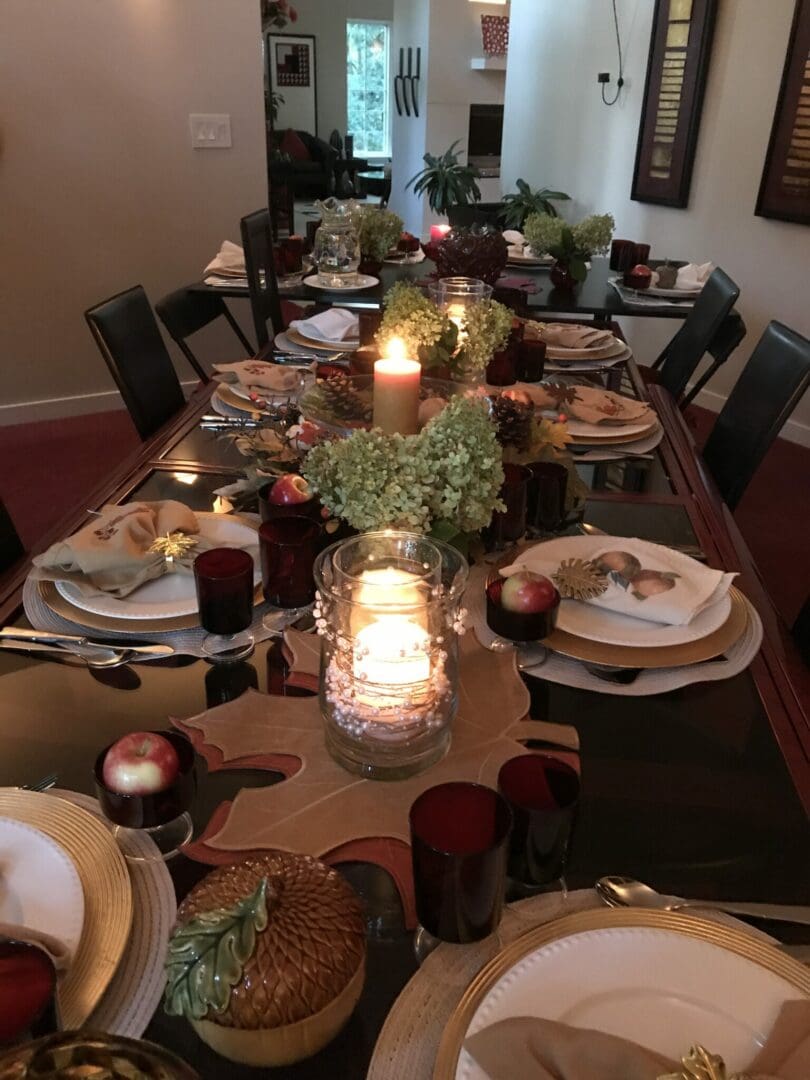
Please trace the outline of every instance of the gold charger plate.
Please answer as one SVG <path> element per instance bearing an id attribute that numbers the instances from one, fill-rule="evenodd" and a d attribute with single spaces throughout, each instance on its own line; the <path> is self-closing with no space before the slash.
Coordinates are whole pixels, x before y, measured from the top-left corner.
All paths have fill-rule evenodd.
<path id="1" fill-rule="evenodd" d="M 219 383 L 215 391 L 215 395 L 222 401 L 230 407 L 235 409 L 245 414 L 246 418 L 253 416 L 259 417 L 265 415 L 265 410 L 263 410 L 247 399 L 236 394 L 233 391 L 227 384 Z"/>
<path id="2" fill-rule="evenodd" d="M 516 940 L 485 965 L 469 985 L 447 1024 L 438 1050 L 432 1080 L 455 1080 L 459 1056 L 465 1036 L 474 1015 L 486 996 L 504 975 L 525 957 L 544 945 L 582 932 L 619 927 L 648 927 L 666 930 L 704 941 L 737 954 L 783 979 L 806 996 L 810 996 L 810 969 L 773 946 L 741 930 L 721 923 L 673 912 L 634 909 L 589 911 L 567 916 L 539 927 Z"/>
<path id="3" fill-rule="evenodd" d="M 608 427 L 604 435 L 597 436 L 583 435 L 571 435 L 571 445 L 588 445 L 599 446 L 607 444 L 628 444 L 649 438 L 655 431 L 658 426 L 658 421 L 656 417 L 650 425 L 641 431 L 630 434 L 624 434 Z"/>
<path id="4" fill-rule="evenodd" d="M 321 351 L 338 352 L 351 352 L 357 349 L 359 345 L 359 341 L 355 339 L 340 344 L 334 343 L 328 343 L 307 338 L 294 329 L 288 328 L 285 332 L 289 340 L 310 349 Z"/>
<path id="5" fill-rule="evenodd" d="M 748 624 L 748 613 L 746 600 L 736 587 L 729 590 L 731 610 L 725 623 L 715 631 L 700 639 L 679 645 L 638 647 L 597 642 L 557 629 L 542 642 L 555 652 L 578 660 L 622 668 L 640 668 L 644 669 L 687 666 L 709 660 L 722 654 L 740 639 Z"/>
<path id="6" fill-rule="evenodd" d="M 26 823 L 56 841 L 67 853 L 79 874 L 85 901 L 85 919 L 81 938 L 74 960 L 59 984 L 59 999 L 62 1027 L 67 1030 L 81 1027 L 97 1005 L 117 968 L 127 945 L 132 918 L 132 886 L 124 858 L 104 823 L 83 809 L 56 796 L 10 788 L 0 788 L 0 815 Z"/>

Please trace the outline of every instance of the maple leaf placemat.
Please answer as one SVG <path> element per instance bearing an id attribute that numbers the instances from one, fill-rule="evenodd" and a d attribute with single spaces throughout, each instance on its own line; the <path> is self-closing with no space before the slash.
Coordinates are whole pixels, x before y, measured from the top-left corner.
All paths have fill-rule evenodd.
<path id="1" fill-rule="evenodd" d="M 236 700 L 173 724 L 187 733 L 212 769 L 244 767 L 278 769 L 286 779 L 265 788 L 243 788 L 232 803 L 221 804 L 202 836 L 184 851 L 193 858 L 212 863 L 230 862 L 258 850 L 277 849 L 307 853 L 334 863 L 357 859 L 378 864 L 392 874 L 402 896 L 408 925 L 415 924 L 410 864 L 408 813 L 412 803 L 424 789 L 452 780 L 476 781 L 496 787 L 499 768 L 510 758 L 531 752 L 522 743 L 534 739 L 565 748 L 558 755 L 578 766 L 578 737 L 574 728 L 527 719 L 530 697 L 517 671 L 514 654 L 490 653 L 470 633 L 460 640 L 459 708 L 452 726 L 451 747 L 444 758 L 420 774 L 398 781 L 369 781 L 348 772 L 328 754 L 318 699 L 269 696 L 251 689 Z M 318 669 L 319 639 L 290 630 L 285 644 L 295 666 L 289 681 L 297 685 L 312 685 Z"/>

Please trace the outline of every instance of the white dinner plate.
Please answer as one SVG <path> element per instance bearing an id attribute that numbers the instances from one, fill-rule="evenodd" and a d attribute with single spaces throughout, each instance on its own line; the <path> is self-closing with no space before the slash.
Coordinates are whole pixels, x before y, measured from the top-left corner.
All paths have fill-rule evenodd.
<path id="1" fill-rule="evenodd" d="M 569 432 L 576 442 L 577 437 L 585 437 L 589 439 L 604 437 L 612 439 L 620 437 L 628 438 L 650 432 L 657 422 L 655 415 L 651 413 L 648 419 L 624 424 L 608 423 L 594 424 L 569 417 L 567 423 Z"/>
<path id="2" fill-rule="evenodd" d="M 557 360 L 547 357 L 545 368 L 545 372 L 557 372 L 584 373 L 598 371 L 614 366 L 631 358 L 633 354 L 631 349 L 626 346 L 620 353 L 603 359 L 589 360 Z"/>
<path id="3" fill-rule="evenodd" d="M 95 614 L 124 619 L 145 619 L 170 618 L 194 614 L 198 608 L 193 573 L 172 573 L 147 582 L 125 598 L 102 595 L 85 596 L 73 582 L 55 581 L 56 590 L 75 607 Z M 245 548 L 254 559 L 254 585 L 261 581 L 258 535 L 256 530 L 244 521 L 229 515 L 197 512 L 202 537 L 213 542 L 213 546 L 227 546 Z"/>
<path id="4" fill-rule="evenodd" d="M 48 934 L 62 942 L 73 957 L 80 942 L 84 921 L 85 901 L 79 874 L 67 853 L 58 843 L 32 826 L 10 818 L 0 817 L 0 922 L 22 926 Z"/>
<path id="5" fill-rule="evenodd" d="M 313 341 L 311 345 L 305 346 L 298 342 L 294 342 L 287 335 L 285 330 L 275 335 L 274 344 L 279 351 L 291 353 L 311 353 L 314 359 L 319 358 L 327 359 L 334 351 L 326 347 L 320 348 Z"/>
<path id="6" fill-rule="evenodd" d="M 530 267 L 548 267 L 552 265 L 555 260 L 552 256 L 543 256 L 527 255 L 510 247 L 507 261 L 507 265 Z"/>
<path id="7" fill-rule="evenodd" d="M 323 284 L 316 273 L 304 278 L 304 284 L 316 289 L 332 292 L 357 292 L 374 286 L 379 284 L 379 278 L 372 275 L 356 274 L 352 280 L 352 283 L 338 286 Z"/>
<path id="8" fill-rule="evenodd" d="M 603 607 L 571 599 L 563 599 L 559 607 L 556 627 L 579 637 L 608 644 L 632 647 L 658 647 L 679 645 L 698 640 L 716 631 L 727 621 L 731 611 L 731 599 L 727 594 L 701 612 L 686 625 L 676 626 L 640 619 L 610 611 Z M 594 535 L 563 537 L 538 544 L 521 553 L 519 560 L 530 570 L 550 577 L 564 559 L 575 558 L 587 560 L 601 550 L 620 550 L 628 538 Z M 684 561 L 685 569 L 693 560 L 679 552 L 670 551 L 671 558 Z"/>
<path id="9" fill-rule="evenodd" d="M 612 926 L 575 932 L 539 946 L 512 965 L 485 994 L 466 1028 L 467 1037 L 509 1017 L 538 1017 L 631 1040 L 677 1061 L 697 1043 L 722 1057 L 730 1073 L 744 1069 L 763 1046 L 784 1003 L 805 998 L 806 976 L 788 958 L 770 957 L 778 951 L 752 939 L 749 955 L 739 953 L 731 931 L 717 927 L 700 936 L 644 924 L 636 926 Z M 455 1069 L 456 1080 L 488 1080 L 485 1073 L 462 1047 Z M 708 926 L 703 920 L 692 920 L 695 928 Z M 544 928 L 553 934 L 553 923 Z"/>
<path id="10" fill-rule="evenodd" d="M 288 390 L 273 390 L 259 386 L 246 386 L 238 382 L 228 382 L 224 384 L 228 387 L 233 394 L 249 403 L 252 403 L 251 394 L 254 394 L 269 404 L 277 403 L 281 404 L 292 400 L 296 400 L 305 387 L 307 381 L 306 377 L 309 372 L 299 371 L 292 365 L 284 365 L 285 370 L 294 372 L 298 377 L 297 382 Z"/>
<path id="11" fill-rule="evenodd" d="M 398 256 L 390 255 L 383 260 L 385 264 L 400 265 L 415 265 L 425 260 L 426 256 L 420 247 L 419 251 L 408 253 L 402 253 Z"/>
<path id="12" fill-rule="evenodd" d="M 614 337 L 607 345 L 591 348 L 570 348 L 547 345 L 547 358 L 553 360 L 571 361 L 586 360 L 604 360 L 620 355 L 627 349 L 627 343 Z"/>
<path id="13" fill-rule="evenodd" d="M 661 288 L 657 286 L 651 285 L 648 288 L 639 290 L 632 287 L 624 285 L 622 277 L 616 277 L 611 280 L 626 290 L 643 297 L 646 296 L 653 296 L 671 299 L 688 299 L 695 300 L 700 294 L 702 289 Z"/>

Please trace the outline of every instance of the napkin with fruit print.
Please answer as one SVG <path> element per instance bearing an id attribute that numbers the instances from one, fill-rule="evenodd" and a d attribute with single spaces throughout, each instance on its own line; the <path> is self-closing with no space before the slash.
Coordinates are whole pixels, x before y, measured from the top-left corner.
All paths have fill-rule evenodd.
<path id="1" fill-rule="evenodd" d="M 622 537 L 605 537 L 605 543 L 588 560 L 604 588 L 600 594 L 583 601 L 617 613 L 661 624 L 674 625 L 687 625 L 702 611 L 721 600 L 727 593 L 736 575 L 712 569 L 677 551 L 642 540 Z M 553 578 L 560 566 L 543 562 L 542 544 L 521 554 L 519 561 L 499 571 L 505 576 L 526 568 Z"/>

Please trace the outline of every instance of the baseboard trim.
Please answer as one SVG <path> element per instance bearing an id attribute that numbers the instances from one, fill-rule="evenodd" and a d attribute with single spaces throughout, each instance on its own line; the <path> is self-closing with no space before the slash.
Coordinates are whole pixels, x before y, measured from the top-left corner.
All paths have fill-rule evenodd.
<path id="1" fill-rule="evenodd" d="M 791 418 L 784 425 L 780 437 L 795 444 L 810 448 L 810 426 Z M 719 413 L 727 400 L 725 396 L 714 391 L 703 389 L 696 397 L 694 403 L 715 413 Z"/>
<path id="2" fill-rule="evenodd" d="M 124 409 L 124 404 L 117 389 L 87 394 L 0 405 L 0 426 L 8 426 L 16 424 L 62 419 L 71 417 Z M 181 383 L 186 395 L 198 385 L 198 380 L 188 380 Z"/>

